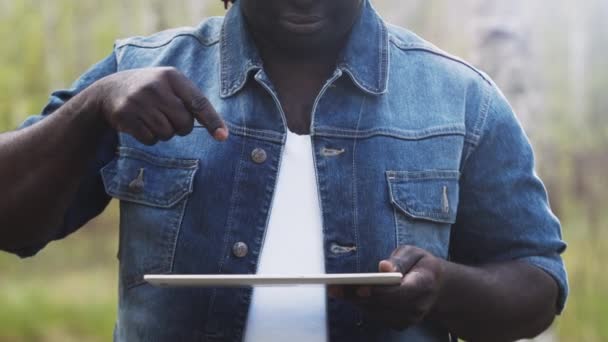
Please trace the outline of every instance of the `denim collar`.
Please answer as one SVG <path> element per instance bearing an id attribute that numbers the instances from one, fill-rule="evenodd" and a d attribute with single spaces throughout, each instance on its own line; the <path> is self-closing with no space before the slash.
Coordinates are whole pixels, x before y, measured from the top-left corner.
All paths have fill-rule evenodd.
<path id="1" fill-rule="evenodd" d="M 337 64 L 338 70 L 349 75 L 355 85 L 363 91 L 372 95 L 379 95 L 387 92 L 389 55 L 388 51 L 388 31 L 384 22 L 368 1 L 366 0 L 361 15 L 353 27 L 351 34 L 343 53 Z M 245 86 L 250 71 L 262 69 L 263 65 L 261 58 L 250 34 L 247 29 L 245 21 L 238 5 L 229 10 L 224 21 L 221 34 L 220 47 L 221 97 L 226 98 L 232 96 Z"/>

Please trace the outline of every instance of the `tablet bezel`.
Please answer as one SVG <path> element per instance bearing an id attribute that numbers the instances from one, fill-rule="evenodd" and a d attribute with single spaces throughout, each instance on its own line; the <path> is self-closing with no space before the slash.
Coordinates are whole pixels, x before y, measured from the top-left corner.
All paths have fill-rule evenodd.
<path id="1" fill-rule="evenodd" d="M 144 280 L 152 285 L 162 287 L 237 287 L 260 286 L 295 286 L 318 285 L 399 285 L 403 276 L 401 273 L 357 273 L 355 274 L 303 274 L 291 275 L 249 274 L 217 275 L 195 274 L 190 275 L 182 274 L 150 274 L 144 275 Z"/>

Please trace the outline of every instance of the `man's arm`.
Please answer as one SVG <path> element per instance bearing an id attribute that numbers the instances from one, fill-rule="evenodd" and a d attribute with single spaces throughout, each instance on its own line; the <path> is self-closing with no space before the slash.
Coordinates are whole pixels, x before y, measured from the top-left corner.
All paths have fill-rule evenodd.
<path id="1" fill-rule="evenodd" d="M 144 144 L 152 145 L 161 140 L 166 141 L 177 135 L 187 135 L 192 131 L 194 119 L 198 120 L 217 140 L 226 140 L 228 132 L 225 124 L 207 99 L 194 84 L 178 71 L 172 68 L 149 68 L 115 73 L 96 81 L 70 100 L 41 122 L 21 130 L 0 135 L 0 188 L 4 189 L 0 200 L 0 250 L 16 251 L 50 241 L 58 234 L 57 229 L 78 188 L 88 164 L 104 134 L 111 130 L 128 133 Z"/>
<path id="2" fill-rule="evenodd" d="M 540 269 L 522 262 L 508 262 L 477 267 L 466 266 L 444 261 L 443 286 L 435 306 L 431 311 L 429 318 L 439 322 L 451 332 L 468 341 L 511 341 L 523 338 L 531 338 L 537 336 L 549 327 L 555 318 L 558 293 L 557 285 L 553 278 Z"/>
<path id="3" fill-rule="evenodd" d="M 427 319 L 437 322 L 453 334 L 468 341 L 510 341 L 537 336 L 549 327 L 556 315 L 557 289 L 556 281 L 542 270 L 521 262 L 514 261 L 474 267 L 457 264 L 438 258 L 419 248 L 411 246 L 402 246 L 393 252 L 390 258 L 381 262 L 379 266 L 379 272 L 402 272 L 404 276 L 399 286 L 381 287 L 360 287 L 347 291 L 339 287 L 330 287 L 329 294 L 335 297 L 344 297 L 359 306 L 369 320 L 392 329 L 401 330 Z"/>
<path id="4" fill-rule="evenodd" d="M 83 176 L 90 157 L 95 155 L 96 146 L 106 128 L 101 118 L 95 111 L 90 91 L 85 91 L 69 101 L 52 115 L 36 124 L 18 131 L 0 134 L 0 186 L 4 194 L 0 198 L 0 249 L 14 251 L 51 240 L 62 220 L 65 212 Z"/>
<path id="5" fill-rule="evenodd" d="M 404 274 L 401 286 L 360 288 L 352 299 L 364 309 L 370 318 L 388 326 L 401 329 L 426 319 L 439 323 L 452 333 L 469 340 L 506 341 L 535 336 L 544 330 L 563 308 L 568 290 L 565 268 L 560 256 L 566 246 L 562 240 L 559 221 L 551 212 L 544 186 L 535 174 L 533 153 L 527 138 L 504 97 L 492 86 L 489 104 L 473 123 L 477 129 L 476 140 L 467 152 L 461 177 L 457 218 L 452 228 L 449 254 L 450 261 L 442 260 L 421 249 L 410 246 L 401 246 L 394 251 L 390 258 L 380 263 L 380 272 L 398 271 Z"/>

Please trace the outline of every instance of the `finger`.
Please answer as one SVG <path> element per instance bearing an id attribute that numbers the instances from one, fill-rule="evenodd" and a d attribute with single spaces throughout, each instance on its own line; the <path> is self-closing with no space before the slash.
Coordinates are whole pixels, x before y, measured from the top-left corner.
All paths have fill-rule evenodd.
<path id="1" fill-rule="evenodd" d="M 126 119 L 119 125 L 118 130 L 132 136 L 136 139 L 142 143 L 146 145 L 152 145 L 157 144 L 158 140 L 154 134 L 148 129 L 145 123 L 138 118 L 134 116 L 130 116 Z"/>
<path id="2" fill-rule="evenodd" d="M 388 260 L 382 260 L 379 264 L 379 272 L 386 273 L 395 272 L 399 272 L 399 271 L 398 267 Z"/>
<path id="3" fill-rule="evenodd" d="M 143 121 L 140 121 L 138 126 L 134 129 L 134 137 L 143 143 L 147 145 L 154 145 L 159 142 L 157 141 L 159 140 L 155 134 L 148 129 L 148 128 Z"/>
<path id="4" fill-rule="evenodd" d="M 134 101 L 141 107 L 154 107 L 158 109 L 168 121 L 173 128 L 173 132 L 179 135 L 184 136 L 188 134 L 192 131 L 194 124 L 194 117 L 185 107 L 183 101 L 175 95 L 169 81 L 165 80 L 162 82 L 156 82 L 145 88 L 144 98 L 135 98 Z"/>
<path id="5" fill-rule="evenodd" d="M 211 103 L 192 82 L 180 73 L 173 73 L 170 79 L 172 87 L 175 93 L 183 102 L 185 107 L 201 125 L 205 126 L 210 134 L 216 139 L 222 141 L 228 138 L 228 130 L 224 122 Z"/>
<path id="6" fill-rule="evenodd" d="M 194 119 L 192 115 L 185 107 L 184 104 L 177 96 L 171 94 L 166 96 L 163 103 L 160 107 L 161 112 L 163 113 L 170 123 L 176 133 L 181 136 L 186 136 L 192 132 L 194 124 Z"/>
<path id="7" fill-rule="evenodd" d="M 380 272 L 399 272 L 405 275 L 407 273 L 423 258 L 425 254 L 420 250 L 416 248 L 409 246 L 401 246 L 395 250 L 387 260 L 382 260 L 379 264 L 379 268 Z"/>
<path id="8" fill-rule="evenodd" d="M 357 297 L 352 301 L 361 304 L 401 310 L 415 305 L 426 297 L 432 295 L 435 286 L 430 278 L 424 274 L 415 271 L 408 273 L 408 279 L 403 279 L 401 284 L 397 286 L 384 286 L 362 287 L 358 288 L 357 293 Z"/>
<path id="9" fill-rule="evenodd" d="M 157 109 L 153 107 L 147 107 L 149 108 L 143 109 L 139 117 L 146 125 L 146 126 L 159 140 L 165 141 L 169 140 L 175 135 L 175 131 L 172 125 L 167 118 L 164 113 Z"/>
<path id="10" fill-rule="evenodd" d="M 390 287 L 375 287 L 371 289 L 371 295 L 363 300 L 362 301 L 363 304 L 385 308 L 404 310 L 417 305 L 418 301 L 422 300 L 430 292 L 427 288 L 416 287 L 392 286 Z"/>
<path id="11" fill-rule="evenodd" d="M 421 268 L 417 268 L 409 272 L 403 277 L 401 284 L 401 288 L 416 289 L 421 289 L 432 288 L 433 284 L 433 280 L 428 273 Z"/>

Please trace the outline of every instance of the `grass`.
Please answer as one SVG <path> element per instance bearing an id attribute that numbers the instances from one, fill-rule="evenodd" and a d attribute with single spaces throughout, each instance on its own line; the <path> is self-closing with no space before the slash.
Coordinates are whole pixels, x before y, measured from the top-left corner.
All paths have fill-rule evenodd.
<path id="1" fill-rule="evenodd" d="M 0 269 L 2 273 L 0 280 L 0 341 L 5 342 L 49 342 L 60 341 L 65 342 L 76 341 L 91 342 L 111 340 L 117 307 L 117 261 L 115 257 L 117 248 L 116 231 L 116 209 L 114 203 L 109 210 L 80 231 L 61 241 L 53 242 L 33 258 L 22 260 L 8 254 L 0 254 Z"/>
<path id="2" fill-rule="evenodd" d="M 572 223 L 564 222 L 564 234 L 569 246 L 564 258 L 569 272 L 570 294 L 566 309 L 556 324 L 557 333 L 562 341 L 583 341 L 587 342 L 608 341 L 608 274 L 606 264 L 608 260 L 608 232 L 602 227 L 596 227 L 592 231 L 582 218 Z"/>
<path id="3" fill-rule="evenodd" d="M 54 242 L 33 259 L 21 260 L 8 254 L 0 254 L 0 342 L 69 342 L 73 341 L 94 342 L 111 340 L 116 313 L 117 293 L 117 262 L 115 256 L 117 250 L 116 227 L 116 203 L 109 210 L 82 230 L 62 241 Z M 608 260 L 608 232 L 600 226 L 591 231 L 584 219 L 564 220 L 564 235 L 570 245 L 564 257 L 568 268 L 571 288 L 571 294 L 565 311 L 554 326 L 555 333 L 561 341 L 580 341 L 591 342 L 608 341 L 608 276 L 604 261 Z"/>

